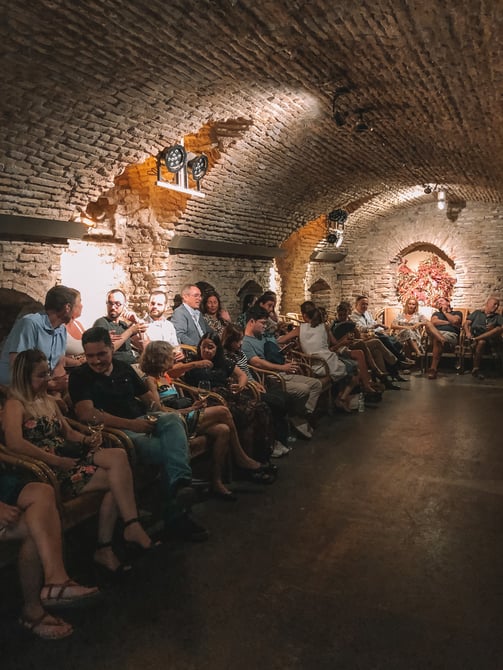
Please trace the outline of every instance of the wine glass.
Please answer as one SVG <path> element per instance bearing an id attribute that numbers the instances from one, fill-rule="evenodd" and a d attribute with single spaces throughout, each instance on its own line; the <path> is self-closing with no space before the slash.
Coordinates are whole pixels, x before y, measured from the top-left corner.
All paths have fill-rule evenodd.
<path id="1" fill-rule="evenodd" d="M 94 413 L 89 419 L 87 423 L 89 430 L 93 435 L 98 434 L 102 432 L 104 428 L 104 423 L 102 415 L 98 413 Z"/>
<path id="2" fill-rule="evenodd" d="M 206 380 L 205 380 L 198 382 L 198 395 L 200 399 L 200 400 L 205 401 L 209 395 L 209 394 L 211 390 L 211 386 L 210 381 Z"/>

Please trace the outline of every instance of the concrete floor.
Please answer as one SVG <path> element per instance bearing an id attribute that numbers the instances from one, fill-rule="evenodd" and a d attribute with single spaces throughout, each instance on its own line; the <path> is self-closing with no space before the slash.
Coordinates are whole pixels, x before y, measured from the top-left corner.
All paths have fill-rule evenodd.
<path id="1" fill-rule="evenodd" d="M 450 374 L 433 381 L 414 376 L 401 392 L 387 392 L 380 408 L 360 414 L 322 419 L 312 442 L 299 441 L 291 455 L 281 461 L 280 481 L 268 488 L 239 484 L 242 493 L 235 505 L 211 501 L 197 507 L 197 515 L 213 532 L 206 545 L 167 545 L 140 562 L 135 580 L 109 590 L 99 606 L 67 614 L 78 630 L 71 638 L 58 642 L 43 642 L 20 630 L 13 621 L 20 603 L 17 591 L 0 605 L 1 663 L 2 670 L 40 668 L 131 670 L 136 669 L 205 670 L 388 670 L 461 669 L 496 670 L 503 668 L 501 621 L 503 586 L 503 459 L 501 434 L 502 380 L 478 381 Z M 0 580 L 6 594 L 6 579 Z"/>

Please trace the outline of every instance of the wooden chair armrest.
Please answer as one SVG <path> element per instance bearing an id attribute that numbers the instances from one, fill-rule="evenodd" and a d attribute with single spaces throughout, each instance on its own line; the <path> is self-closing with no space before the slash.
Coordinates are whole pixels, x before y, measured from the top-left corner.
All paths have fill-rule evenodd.
<path id="1" fill-rule="evenodd" d="M 199 399 L 199 392 L 197 388 L 179 380 L 174 380 L 173 384 L 177 390 L 181 391 L 184 396 L 188 395 L 194 400 Z M 219 394 L 213 391 L 210 391 L 208 398 L 215 400 L 218 404 L 227 405 L 227 403 L 223 397 Z"/>
<path id="2" fill-rule="evenodd" d="M 61 514 L 62 508 L 62 503 L 59 485 L 56 475 L 52 469 L 43 461 L 21 454 L 16 453 L 10 450 L 4 445 L 0 443 L 0 461 L 13 467 L 23 469 L 31 473 L 38 481 L 51 485 L 55 492 L 56 504 Z"/>
<path id="3" fill-rule="evenodd" d="M 272 384 L 279 385 L 282 391 L 286 390 L 285 386 L 285 382 L 281 374 L 277 372 L 273 371 L 265 370 L 256 367 L 249 364 L 248 367 L 254 374 L 257 378 L 260 383 L 266 388 Z"/>
<path id="4" fill-rule="evenodd" d="M 315 354 L 307 354 L 302 352 L 294 351 L 290 354 L 304 375 L 310 377 L 321 377 L 330 376 L 330 369 L 325 359 Z M 321 374 L 313 372 L 313 364 L 320 365 L 323 369 L 323 373 Z"/>

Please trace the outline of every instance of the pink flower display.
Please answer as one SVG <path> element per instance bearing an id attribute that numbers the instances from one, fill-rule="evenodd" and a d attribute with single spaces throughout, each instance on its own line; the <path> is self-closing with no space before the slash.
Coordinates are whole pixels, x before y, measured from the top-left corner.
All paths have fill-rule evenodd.
<path id="1" fill-rule="evenodd" d="M 450 276 L 446 270 L 446 266 L 437 256 L 432 254 L 430 257 L 420 262 L 415 272 L 409 268 L 405 260 L 402 261 L 398 269 L 398 279 L 396 289 L 402 303 L 409 297 L 413 296 L 423 305 L 434 306 L 437 299 L 441 297 L 451 298 L 456 279 Z"/>

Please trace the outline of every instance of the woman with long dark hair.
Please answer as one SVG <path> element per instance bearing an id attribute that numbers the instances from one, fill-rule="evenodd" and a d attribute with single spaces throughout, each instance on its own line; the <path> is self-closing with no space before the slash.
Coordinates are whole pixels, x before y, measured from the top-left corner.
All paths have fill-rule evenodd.
<path id="1" fill-rule="evenodd" d="M 253 437 L 256 409 L 256 401 L 248 400 L 242 403 L 240 395 L 247 385 L 248 381 L 247 375 L 235 364 L 226 360 L 220 337 L 215 333 L 207 333 L 201 339 L 198 345 L 197 358 L 211 362 L 212 366 L 203 368 L 195 368 L 184 375 L 187 383 L 197 387 L 200 381 L 209 381 L 212 389 L 225 396 L 234 420 L 237 430 L 230 445 L 232 453 L 238 467 L 244 468 L 248 476 L 263 483 L 272 483 L 274 479 L 271 473 L 275 468 L 265 465 L 248 455 L 255 454 L 253 446 Z M 268 440 L 270 444 L 262 445 L 262 451 L 266 452 L 264 460 L 268 460 L 272 449 L 272 440 Z M 244 450 L 242 444 L 247 444 Z"/>

